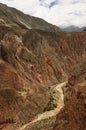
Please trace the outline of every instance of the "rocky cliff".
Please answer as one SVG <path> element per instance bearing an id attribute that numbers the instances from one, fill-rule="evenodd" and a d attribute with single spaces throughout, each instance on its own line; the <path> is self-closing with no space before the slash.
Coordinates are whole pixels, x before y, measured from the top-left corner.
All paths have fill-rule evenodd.
<path id="1" fill-rule="evenodd" d="M 57 84 L 68 79 L 72 74 L 76 75 L 81 69 L 84 65 L 84 69 L 85 71 L 86 63 L 85 65 L 86 57 L 86 34 L 85 32 L 77 33 L 67 33 L 63 32 L 57 27 L 48 23 L 41 19 L 35 18 L 31 16 L 28 16 L 17 10 L 16 9 L 7 7 L 6 5 L 0 4 L 0 127 L 4 127 L 6 124 L 10 124 L 12 126 L 8 126 L 9 129 L 15 129 L 10 127 L 15 126 L 17 130 L 17 128 L 30 121 L 38 114 L 43 112 L 45 107 L 46 107 L 50 99 L 50 86 Z M 86 80 L 82 75 L 79 79 Z"/>
<path id="2" fill-rule="evenodd" d="M 54 126 L 53 130 L 64 130 L 65 127 L 65 130 L 86 130 L 86 122 L 85 124 L 86 120 L 86 61 L 85 63 L 81 65 L 79 71 L 78 69 L 78 74 L 76 71 L 77 68 L 73 70 L 76 72 L 76 76 L 74 76 L 74 75 L 69 78 L 68 83 L 64 89 L 63 90 L 65 98 L 64 97 L 65 105 L 64 107 L 57 116 L 56 122 Z"/>

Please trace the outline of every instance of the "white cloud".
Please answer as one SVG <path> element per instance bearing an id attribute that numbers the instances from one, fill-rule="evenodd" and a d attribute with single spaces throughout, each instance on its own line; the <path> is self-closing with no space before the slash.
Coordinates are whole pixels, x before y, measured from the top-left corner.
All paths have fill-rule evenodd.
<path id="1" fill-rule="evenodd" d="M 0 0 L 1 3 L 4 3 L 10 6 L 15 7 L 20 10 L 28 14 L 38 17 L 42 18 L 49 22 L 58 26 L 69 26 L 73 25 L 81 27 L 84 26 L 86 26 L 86 0 Z M 49 8 L 50 6 L 51 4 L 51 8 Z"/>

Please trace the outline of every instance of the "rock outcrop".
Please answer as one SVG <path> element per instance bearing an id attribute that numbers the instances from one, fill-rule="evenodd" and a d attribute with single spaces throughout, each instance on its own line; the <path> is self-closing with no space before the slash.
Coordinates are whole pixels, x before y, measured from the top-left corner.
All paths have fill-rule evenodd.
<path id="1" fill-rule="evenodd" d="M 7 7 L 6 5 L 0 4 L 0 60 L 0 124 L 1 126 L 7 124 L 12 125 L 16 127 L 21 126 L 26 123 L 27 123 L 33 119 L 37 114 L 42 113 L 44 109 L 47 105 L 49 101 L 50 97 L 50 88 L 53 84 L 57 84 L 68 79 L 71 75 L 79 72 L 80 71 L 85 70 L 86 64 L 85 65 L 86 57 L 86 34 L 85 32 L 77 33 L 68 33 L 62 32 L 59 28 L 49 24 L 46 22 L 40 19 L 29 16 L 26 15 L 15 9 Z M 83 78 L 79 78 L 84 80 L 84 76 L 80 76 Z M 73 79 L 71 79 L 72 83 Z M 10 129 L 8 125 L 7 127 Z M 74 110 L 75 112 L 75 107 Z"/>
<path id="2" fill-rule="evenodd" d="M 68 130 L 86 130 L 86 122 L 85 124 L 86 120 L 86 77 L 85 79 L 86 75 L 86 69 L 84 68 L 86 64 L 85 64 L 81 66 L 81 70 L 83 71 L 78 71 L 78 73 L 76 77 L 74 76 L 70 77 L 69 80 L 68 84 L 66 86 L 63 90 L 64 90 L 65 99 L 64 102 L 65 100 L 65 105 L 64 107 L 57 116 L 56 122 L 54 127 L 53 130 L 65 130 L 63 129 Z M 81 78 L 82 77 L 84 78 Z"/>

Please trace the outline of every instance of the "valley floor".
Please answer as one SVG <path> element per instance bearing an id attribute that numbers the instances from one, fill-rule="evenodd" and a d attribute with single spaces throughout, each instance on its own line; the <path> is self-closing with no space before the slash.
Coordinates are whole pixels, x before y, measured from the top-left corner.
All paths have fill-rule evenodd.
<path id="1" fill-rule="evenodd" d="M 18 130 L 28 130 L 26 129 L 31 130 L 37 130 L 46 129 L 50 127 L 52 127 L 53 123 L 54 124 L 56 117 L 56 116 L 60 111 L 63 107 L 64 105 L 64 97 L 63 93 L 62 88 L 63 87 L 65 86 L 67 82 L 64 82 L 59 84 L 54 87 L 53 86 L 53 90 L 59 92 L 60 96 L 59 94 L 59 98 L 57 104 L 57 108 L 56 108 L 53 110 L 47 111 L 43 113 L 38 115 L 35 119 L 27 124 L 23 125 L 20 129 L 19 127 Z M 41 125 L 38 125 L 39 124 Z"/>

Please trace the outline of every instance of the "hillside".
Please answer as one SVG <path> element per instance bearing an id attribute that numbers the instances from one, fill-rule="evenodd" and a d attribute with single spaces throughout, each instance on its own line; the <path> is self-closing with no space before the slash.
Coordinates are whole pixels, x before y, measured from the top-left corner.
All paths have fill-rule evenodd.
<path id="1" fill-rule="evenodd" d="M 25 124 L 33 120 L 35 116 L 39 114 L 44 112 L 44 110 L 49 102 L 51 98 L 51 94 L 50 92 L 53 85 L 63 82 L 67 81 L 71 75 L 78 76 L 77 83 L 86 81 L 86 72 L 81 70 L 86 70 L 86 33 L 84 32 L 72 33 L 68 33 L 62 32 L 59 28 L 48 23 L 41 19 L 32 17 L 33 16 L 28 16 L 17 10 L 16 9 L 7 7 L 6 5 L 0 4 L 0 128 L 8 130 L 4 127 L 7 126 L 11 130 L 15 130 Z"/>
<path id="2" fill-rule="evenodd" d="M 61 31 L 59 28 L 54 25 L 52 25 L 43 20 L 32 16 L 26 15 L 20 11 L 14 8 L 9 7 L 1 3 L 0 4 L 0 24 L 4 25 L 9 26 L 15 29 L 21 28 L 24 29 L 31 29 L 33 28 L 42 30 L 53 31 L 53 32 L 56 31 Z"/>
<path id="3" fill-rule="evenodd" d="M 85 124 L 86 120 L 86 61 L 85 63 L 81 65 L 79 70 L 77 71 L 76 72 L 77 68 L 74 69 L 74 70 L 76 73 L 76 77 L 73 77 L 73 76 L 69 78 L 68 83 L 64 89 L 63 92 L 64 90 L 64 97 L 65 105 L 64 107 L 57 116 L 57 117 L 53 130 L 64 130 L 64 125 L 66 129 L 67 130 L 86 130 L 86 122 Z"/>

